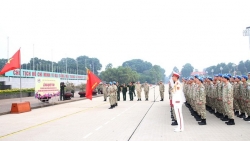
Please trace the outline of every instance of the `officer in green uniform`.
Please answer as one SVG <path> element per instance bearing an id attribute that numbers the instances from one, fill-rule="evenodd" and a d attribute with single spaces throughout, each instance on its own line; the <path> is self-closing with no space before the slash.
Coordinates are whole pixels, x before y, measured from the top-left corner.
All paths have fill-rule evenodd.
<path id="1" fill-rule="evenodd" d="M 134 87 L 132 82 L 131 81 L 127 87 L 129 88 L 129 91 L 130 101 L 133 101 L 133 97 Z"/>

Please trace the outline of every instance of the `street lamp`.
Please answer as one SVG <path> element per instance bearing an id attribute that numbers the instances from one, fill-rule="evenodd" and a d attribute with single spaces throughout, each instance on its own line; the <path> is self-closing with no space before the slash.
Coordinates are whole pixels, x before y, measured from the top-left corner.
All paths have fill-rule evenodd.
<path id="1" fill-rule="evenodd" d="M 249 50 L 250 48 L 250 26 L 245 28 L 247 29 L 245 30 L 243 30 L 243 36 L 249 36 Z"/>
<path id="2" fill-rule="evenodd" d="M 220 66 L 221 73 L 222 75 L 222 72 L 223 68 L 221 67 Z"/>
<path id="3" fill-rule="evenodd" d="M 77 71 L 77 82 L 78 80 L 78 62 L 76 58 Z"/>
<path id="4" fill-rule="evenodd" d="M 236 64 L 231 65 L 234 67 L 234 77 L 236 72 L 235 71 Z"/>
<path id="5" fill-rule="evenodd" d="M 212 77 L 213 75 L 214 70 L 212 68 L 211 73 L 212 71 Z"/>
<path id="6" fill-rule="evenodd" d="M 208 71 L 206 71 L 206 76 L 208 76 Z"/>

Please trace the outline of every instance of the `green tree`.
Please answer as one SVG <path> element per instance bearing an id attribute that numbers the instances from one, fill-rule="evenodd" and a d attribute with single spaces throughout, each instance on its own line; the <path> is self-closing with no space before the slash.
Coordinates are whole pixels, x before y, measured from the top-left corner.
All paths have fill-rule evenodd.
<path id="1" fill-rule="evenodd" d="M 106 65 L 105 70 L 113 68 L 113 65 L 110 63 Z"/>
<path id="2" fill-rule="evenodd" d="M 131 59 L 133 60 L 126 61 L 121 65 L 124 67 L 129 67 L 133 70 L 139 73 L 143 73 L 143 72 L 152 68 L 152 64 L 150 62 L 144 61 L 140 59 Z"/>
<path id="3" fill-rule="evenodd" d="M 130 68 L 126 67 L 119 67 L 117 68 L 109 68 L 106 70 L 101 72 L 100 74 L 100 78 L 104 81 L 108 82 L 112 81 L 116 81 L 120 83 L 127 83 L 133 81 L 137 81 L 139 77 L 139 75 L 134 71 Z"/>
<path id="4" fill-rule="evenodd" d="M 0 69 L 2 69 L 8 60 L 6 59 L 0 59 Z"/>
<path id="5" fill-rule="evenodd" d="M 189 63 L 186 63 L 183 67 L 181 71 L 181 76 L 184 77 L 189 77 L 193 71 L 194 67 Z"/>

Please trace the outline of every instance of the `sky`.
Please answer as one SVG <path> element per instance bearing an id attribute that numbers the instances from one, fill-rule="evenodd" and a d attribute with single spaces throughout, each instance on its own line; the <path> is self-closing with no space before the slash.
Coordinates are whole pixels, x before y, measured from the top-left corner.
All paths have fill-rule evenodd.
<path id="1" fill-rule="evenodd" d="M 33 56 L 33 44 L 34 46 L 34 56 L 40 58 L 47 60 L 59 61 L 61 58 L 68 57 L 75 58 L 81 55 L 86 55 L 90 57 L 95 57 L 99 59 L 104 69 L 108 63 L 112 63 L 114 67 L 120 66 L 125 61 L 133 59 L 141 59 L 150 62 L 154 65 L 159 65 L 165 69 L 167 74 L 171 73 L 174 66 L 177 66 L 180 70 L 185 63 L 191 63 L 197 69 L 201 70 L 204 68 L 223 62 L 227 63 L 230 62 L 237 63 L 242 60 L 250 59 L 249 37 L 243 36 L 243 30 L 250 25 L 250 0 L 212 0 L 208 1 L 194 0 L 180 0 L 176 1 L 164 0 L 52 0 L 0 0 L 0 58 L 5 58 L 10 57 L 21 47 L 22 63 L 27 63 Z M 9 36 L 9 56 L 7 45 Z"/>

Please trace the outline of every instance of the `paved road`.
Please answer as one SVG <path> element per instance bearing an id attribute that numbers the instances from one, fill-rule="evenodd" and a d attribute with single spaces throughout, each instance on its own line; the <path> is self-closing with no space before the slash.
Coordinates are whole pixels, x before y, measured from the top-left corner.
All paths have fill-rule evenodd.
<path id="1" fill-rule="evenodd" d="M 1 99 L 0 102 L 0 115 L 6 114 L 10 113 L 12 103 L 17 103 L 21 102 L 28 101 L 30 102 L 31 106 L 33 109 L 37 108 L 41 108 L 43 107 L 55 105 L 65 103 L 81 100 L 86 99 L 87 98 L 80 98 L 79 94 L 78 96 L 78 91 L 76 91 L 74 97 L 70 99 L 72 100 L 59 101 L 59 97 L 54 97 L 48 102 L 42 102 L 39 100 L 33 97 L 22 97 L 21 99 L 19 98 L 5 99 Z M 96 96 L 102 96 L 100 94 Z M 96 97 L 95 95 L 94 97 Z"/>
<path id="2" fill-rule="evenodd" d="M 144 94 L 143 96 L 142 101 L 121 101 L 117 108 L 109 110 L 109 102 L 104 102 L 102 97 L 95 98 L 93 101 L 85 100 L 48 107 L 32 110 L 31 112 L 20 114 L 11 114 L 0 116 L 0 140 L 9 141 L 25 141 L 29 140 L 36 141 L 45 141 L 43 140 L 53 141 L 57 140 L 64 141 L 80 141 L 84 140 L 91 141 L 160 141 L 167 140 L 172 141 L 202 141 L 245 141 L 250 139 L 249 129 L 250 123 L 244 121 L 238 118 L 235 120 L 236 124 L 235 126 L 229 126 L 209 113 L 207 119 L 208 126 L 199 126 L 185 106 L 183 110 L 185 125 L 185 131 L 178 133 L 173 132 L 174 127 L 170 125 L 171 123 L 168 101 L 160 102 L 152 102 L 153 100 L 154 89 L 151 89 L 150 94 L 150 101 L 144 101 Z M 159 97 L 158 87 L 156 87 L 155 92 L 158 101 L 159 101 Z M 165 96 L 167 99 L 167 95 L 165 92 Z"/>

